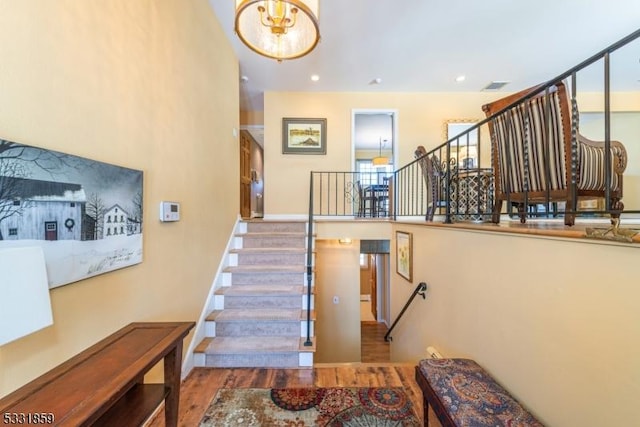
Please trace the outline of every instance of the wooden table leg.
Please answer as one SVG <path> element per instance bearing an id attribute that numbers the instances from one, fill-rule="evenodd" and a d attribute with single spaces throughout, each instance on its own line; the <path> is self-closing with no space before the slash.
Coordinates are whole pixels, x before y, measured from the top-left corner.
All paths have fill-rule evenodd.
<path id="1" fill-rule="evenodd" d="M 176 427 L 178 422 L 179 397 L 180 391 L 181 362 L 182 354 L 182 341 L 178 341 L 175 346 L 164 358 L 164 382 L 169 391 L 165 401 L 165 427 Z"/>

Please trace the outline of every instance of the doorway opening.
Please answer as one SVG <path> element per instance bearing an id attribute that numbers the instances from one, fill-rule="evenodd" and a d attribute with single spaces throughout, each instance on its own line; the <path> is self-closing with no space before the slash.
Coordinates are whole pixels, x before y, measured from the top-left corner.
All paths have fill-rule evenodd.
<path id="1" fill-rule="evenodd" d="M 389 343 L 385 342 L 384 337 L 390 324 L 390 307 L 389 240 L 360 240 L 360 313 L 361 335 L 361 362 L 390 362 L 390 350 Z"/>
<path id="2" fill-rule="evenodd" d="M 358 172 L 392 172 L 397 165 L 397 111 L 384 109 L 352 110 L 352 170 Z"/>
<path id="3" fill-rule="evenodd" d="M 262 126 L 242 126 L 240 132 L 240 214 L 243 219 L 260 218 L 264 217 L 264 162 L 263 158 L 264 130 Z"/>

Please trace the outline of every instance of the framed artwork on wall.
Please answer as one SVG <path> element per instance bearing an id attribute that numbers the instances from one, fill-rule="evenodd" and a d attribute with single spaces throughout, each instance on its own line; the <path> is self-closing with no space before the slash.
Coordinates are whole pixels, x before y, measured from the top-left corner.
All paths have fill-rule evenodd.
<path id="1" fill-rule="evenodd" d="M 396 231 L 396 272 L 401 276 L 410 282 L 412 281 L 412 234 L 407 232 L 400 231 Z"/>
<path id="2" fill-rule="evenodd" d="M 143 171 L 105 163 L 68 154 L 0 139 L 0 248 L 41 247 L 44 253 L 49 288 L 53 288 L 142 262 L 143 250 Z"/>
<path id="3" fill-rule="evenodd" d="M 323 118 L 319 119 L 295 118 L 283 118 L 282 135 L 282 154 L 326 154 L 326 132 L 327 120 Z"/>

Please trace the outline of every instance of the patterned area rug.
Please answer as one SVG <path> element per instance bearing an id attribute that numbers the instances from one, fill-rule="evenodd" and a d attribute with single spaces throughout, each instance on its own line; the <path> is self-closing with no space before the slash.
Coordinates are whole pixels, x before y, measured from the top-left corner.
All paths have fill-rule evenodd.
<path id="1" fill-rule="evenodd" d="M 278 426 L 295 427 L 328 426 L 363 427 L 420 426 L 410 400 L 401 388 L 288 388 L 286 389 L 223 389 L 219 390 L 200 423 L 200 427 L 217 426 L 265 426 L 274 427 Z"/>

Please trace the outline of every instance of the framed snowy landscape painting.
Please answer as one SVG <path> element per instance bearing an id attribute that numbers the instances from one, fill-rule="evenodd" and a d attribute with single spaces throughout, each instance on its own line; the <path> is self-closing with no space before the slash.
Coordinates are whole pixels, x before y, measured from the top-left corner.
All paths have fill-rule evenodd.
<path id="1" fill-rule="evenodd" d="M 39 246 L 44 250 L 49 288 L 53 288 L 142 262 L 143 173 L 140 171 L 0 139 L 0 257 L 4 248 Z"/>

